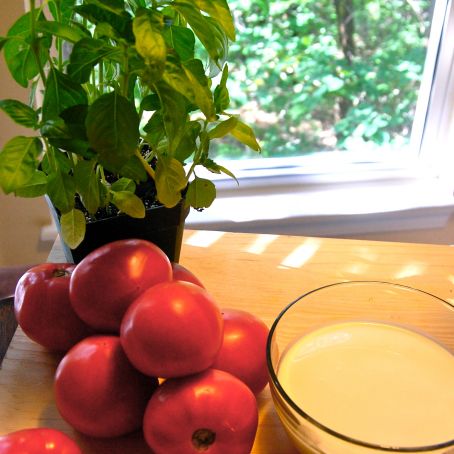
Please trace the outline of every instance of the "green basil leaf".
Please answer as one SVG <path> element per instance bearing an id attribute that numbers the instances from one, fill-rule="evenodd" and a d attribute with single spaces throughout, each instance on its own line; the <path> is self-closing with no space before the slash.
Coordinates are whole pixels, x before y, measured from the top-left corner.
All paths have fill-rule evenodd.
<path id="1" fill-rule="evenodd" d="M 20 85 L 26 88 L 29 81 L 39 74 L 39 66 L 31 44 L 31 13 L 26 13 L 17 20 L 9 30 L 7 34 L 8 41 L 3 46 L 4 55 L 9 71 L 16 82 Z M 41 66 L 44 66 L 49 57 L 49 51 L 52 39 L 47 37 L 38 38 L 36 43 L 38 50 L 38 56 Z M 41 15 L 39 20 L 44 20 L 44 16 Z"/>
<path id="2" fill-rule="evenodd" d="M 125 5 L 124 0 L 85 0 L 85 2 L 89 4 L 93 4 L 101 8 L 116 14 L 122 14 L 124 11 L 124 7 Z"/>
<path id="3" fill-rule="evenodd" d="M 74 170 L 74 178 L 76 189 L 80 196 L 83 204 L 89 213 L 96 213 L 100 205 L 99 179 L 96 170 L 96 161 L 79 160 Z"/>
<path id="4" fill-rule="evenodd" d="M 147 3 L 146 0 L 127 0 L 127 2 L 133 10 L 134 11 L 135 11 L 140 8 L 145 8 L 147 7 Z"/>
<path id="5" fill-rule="evenodd" d="M 87 37 L 87 34 L 83 32 L 81 28 L 68 25 L 55 21 L 38 21 L 36 25 L 36 31 L 43 33 L 52 35 L 60 38 L 72 43 L 75 43 L 82 39 Z"/>
<path id="6" fill-rule="evenodd" d="M 43 169 L 46 173 L 50 174 L 54 173 L 57 169 L 62 172 L 66 174 L 70 174 L 73 170 L 74 164 L 73 160 L 69 157 L 67 153 L 61 151 L 53 147 L 49 147 L 46 154 L 45 154 L 41 163 Z M 49 157 L 52 159 L 49 161 Z"/>
<path id="7" fill-rule="evenodd" d="M 158 110 L 162 107 L 161 106 L 159 98 L 157 94 L 151 94 L 144 97 L 141 102 L 140 109 L 146 111 L 154 111 Z"/>
<path id="8" fill-rule="evenodd" d="M 194 59 L 195 51 L 195 38 L 194 34 L 190 28 L 179 26 L 173 25 L 165 29 L 164 36 L 169 47 L 173 48 L 183 62 L 189 60 Z"/>
<path id="9" fill-rule="evenodd" d="M 208 120 L 210 121 L 214 119 L 215 111 L 213 97 L 208 83 L 208 79 L 205 74 L 202 62 L 196 59 L 183 63 L 183 69 L 193 89 L 194 97 L 194 104 L 198 106 Z"/>
<path id="10" fill-rule="evenodd" d="M 110 187 L 108 187 L 105 183 L 101 181 L 99 185 L 101 207 L 107 207 L 111 202 L 111 196 Z"/>
<path id="11" fill-rule="evenodd" d="M 74 153 L 89 159 L 93 158 L 96 153 L 91 149 L 86 137 L 84 125 L 73 123 L 66 123 L 61 117 L 54 120 L 48 120 L 42 124 L 40 131 L 42 135 L 47 138 L 50 144 L 57 148 Z M 79 105 L 69 109 L 60 114 L 69 117 L 69 112 L 78 110 Z"/>
<path id="12" fill-rule="evenodd" d="M 26 185 L 33 176 L 38 166 L 38 158 L 42 150 L 42 143 L 37 137 L 31 137 L 17 136 L 7 142 L 3 149 L 0 152 L 0 185 L 6 194 L 10 193 Z"/>
<path id="13" fill-rule="evenodd" d="M 211 28 L 213 35 L 212 40 L 212 51 L 208 50 L 210 56 L 212 60 L 210 67 L 210 77 L 214 77 L 220 72 L 227 61 L 228 54 L 229 50 L 229 41 L 225 33 L 216 21 L 210 18 L 207 18 L 211 24 Z"/>
<path id="14" fill-rule="evenodd" d="M 147 65 L 154 65 L 162 67 L 163 70 L 167 52 L 166 44 L 162 35 L 163 25 L 163 17 L 156 13 L 152 15 L 147 13 L 143 13 L 134 18 L 133 23 L 133 31 L 135 38 L 135 44 L 137 52 L 142 56 Z"/>
<path id="15" fill-rule="evenodd" d="M 87 135 L 90 145 L 99 155 L 100 162 L 108 169 L 112 171 L 119 171 L 134 154 L 138 146 L 140 136 L 139 129 L 139 124 L 140 120 L 134 105 L 126 98 L 114 91 L 108 94 L 103 95 L 96 100 L 89 108 L 86 120 Z"/>
<path id="16" fill-rule="evenodd" d="M 15 190 L 15 195 L 21 197 L 30 198 L 42 196 L 47 193 L 47 177 L 45 173 L 41 171 L 37 170 L 32 174 L 32 176 L 25 185 L 20 187 Z"/>
<path id="17" fill-rule="evenodd" d="M 158 159 L 155 174 L 155 181 L 157 192 L 157 198 L 162 204 L 169 208 L 176 206 L 182 198 L 181 192 L 187 185 L 187 177 L 183 165 L 177 160 L 173 158 L 166 158 L 163 156 Z"/>
<path id="18" fill-rule="evenodd" d="M 220 24 L 230 40 L 235 41 L 235 28 L 232 15 L 226 0 L 193 0 L 196 6 L 207 13 Z"/>
<path id="19" fill-rule="evenodd" d="M 220 67 L 220 62 L 224 62 L 227 56 L 228 50 L 228 40 L 226 34 L 217 22 L 211 18 L 201 14 L 200 10 L 193 5 L 192 2 L 188 2 L 183 0 L 184 1 L 178 1 L 173 3 L 173 7 L 184 17 L 207 51 L 211 59 Z"/>
<path id="20" fill-rule="evenodd" d="M 59 138 L 68 138 L 70 137 L 64 121 L 62 118 L 55 118 L 57 119 L 48 120 L 42 123 L 40 130 L 42 136 L 48 139 Z"/>
<path id="21" fill-rule="evenodd" d="M 14 54 L 16 58 L 12 59 L 7 57 L 7 64 L 13 77 L 18 84 L 25 88 L 29 87 L 28 86 L 28 82 L 34 78 L 39 72 L 39 69 L 34 56 L 33 52 L 29 49 L 23 49 Z M 9 49 L 8 42 L 5 48 L 5 56 Z M 9 43 L 13 43 L 15 41 L 9 41 Z"/>
<path id="22" fill-rule="evenodd" d="M 88 105 L 77 105 L 68 108 L 61 112 L 60 116 L 64 121 L 66 127 L 69 132 L 70 137 L 77 138 L 83 140 L 87 140 L 87 137 L 85 123 L 88 111 Z"/>
<path id="23" fill-rule="evenodd" d="M 28 81 L 38 74 L 37 70 L 36 60 L 32 61 L 34 57 L 31 47 L 29 43 L 31 38 L 31 13 L 29 12 L 19 17 L 9 30 L 7 34 L 7 40 L 3 45 L 4 55 L 6 63 L 11 74 L 15 81 L 20 85 L 26 88 L 28 85 Z M 30 60 L 31 67 L 25 63 Z M 17 59 L 19 54 L 21 55 L 21 60 Z"/>
<path id="24" fill-rule="evenodd" d="M 209 131 L 208 135 L 210 139 L 222 138 L 223 137 L 229 133 L 237 126 L 238 120 L 236 117 L 230 117 L 230 118 L 218 124 L 212 129 Z"/>
<path id="25" fill-rule="evenodd" d="M 43 114 L 43 121 L 45 121 L 58 118 L 61 112 L 71 107 L 78 105 L 85 105 L 88 103 L 87 94 L 81 85 L 74 82 L 70 77 L 54 68 L 51 68 L 48 75 L 44 97 L 42 110 Z"/>
<path id="26" fill-rule="evenodd" d="M 169 146 L 170 153 L 173 153 L 177 147 L 184 133 L 184 127 L 186 123 L 187 115 L 187 103 L 185 97 L 164 83 L 160 83 L 157 87 L 157 91 L 160 98 L 163 111 L 163 119 Z"/>
<path id="27" fill-rule="evenodd" d="M 66 213 L 74 208 L 75 196 L 76 189 L 73 177 L 66 173 L 62 172 L 61 168 L 57 167 L 48 177 L 48 194 L 52 202 L 58 209 L 62 213 Z"/>
<path id="28" fill-rule="evenodd" d="M 186 203 L 191 206 L 197 209 L 208 208 L 212 204 L 216 197 L 216 188 L 213 182 L 209 180 L 197 177 L 190 182 L 186 196 Z"/>
<path id="29" fill-rule="evenodd" d="M 135 154 L 121 167 L 119 174 L 123 176 L 132 180 L 137 181 L 147 181 L 147 174 L 141 161 Z"/>
<path id="30" fill-rule="evenodd" d="M 250 148 L 256 151 L 260 152 L 261 148 L 257 141 L 254 133 L 252 129 L 247 125 L 239 120 L 237 120 L 237 124 L 235 126 L 229 133 L 237 139 L 237 140 L 246 145 Z"/>
<path id="31" fill-rule="evenodd" d="M 201 131 L 199 139 L 200 143 L 199 145 L 201 152 L 198 162 L 199 163 L 203 162 L 208 156 L 209 152 L 210 144 L 210 140 L 206 131 Z"/>
<path id="32" fill-rule="evenodd" d="M 189 80 L 187 77 L 182 65 L 178 59 L 172 56 L 169 56 L 166 62 L 165 68 L 165 72 L 163 74 L 163 81 L 171 87 L 176 91 L 183 95 L 191 102 L 195 101 L 195 97 Z"/>
<path id="33" fill-rule="evenodd" d="M 17 100 L 11 99 L 7 99 L 3 100 L 0 100 L 0 107 L 12 120 L 21 125 L 27 127 L 32 128 L 36 128 L 39 120 L 38 113 L 33 109 L 29 106 Z"/>
<path id="34" fill-rule="evenodd" d="M 217 113 L 221 113 L 225 111 L 229 107 L 230 103 L 230 99 L 229 92 L 227 88 L 228 70 L 228 66 L 226 63 L 224 66 L 220 83 L 216 87 L 214 91 L 214 99 L 215 109 Z"/>
<path id="35" fill-rule="evenodd" d="M 109 46 L 102 40 L 89 38 L 83 38 L 76 43 L 73 48 L 70 57 L 70 62 L 68 65 L 67 70 L 68 74 L 75 82 L 83 84 L 89 81 L 92 69 L 101 61 L 112 56 L 120 51 Z"/>
<path id="36" fill-rule="evenodd" d="M 162 34 L 163 26 L 163 16 L 157 13 L 152 15 L 146 12 L 137 16 L 133 22 L 133 30 L 135 37 L 135 46 L 138 53 L 143 59 L 145 63 L 142 73 L 142 79 L 149 87 L 153 87 L 154 84 L 161 79 L 164 70 L 167 53 L 167 48 Z"/>
<path id="37" fill-rule="evenodd" d="M 97 24 L 95 30 L 94 36 L 98 38 L 108 38 L 114 40 L 119 41 L 122 39 L 121 38 L 115 29 L 109 24 L 105 22 L 100 22 L 102 23 Z"/>
<path id="38" fill-rule="evenodd" d="M 185 131 L 183 136 L 175 151 L 174 156 L 178 160 L 183 163 L 187 159 L 194 153 L 197 148 L 197 139 L 201 130 L 201 126 L 199 122 L 195 121 L 190 121 L 185 127 Z"/>
<path id="39" fill-rule="evenodd" d="M 71 209 L 71 210 L 63 214 L 60 219 L 61 231 L 63 241 L 71 248 L 74 249 L 82 242 L 85 236 L 86 228 L 86 222 L 85 217 L 82 211 L 78 209 Z"/>
<path id="40" fill-rule="evenodd" d="M 223 173 L 229 176 L 236 181 L 236 182 L 239 186 L 239 182 L 233 173 L 229 170 L 223 166 L 218 164 L 212 160 L 207 158 L 203 162 L 203 166 L 209 170 L 210 171 L 217 174 Z"/>
<path id="41" fill-rule="evenodd" d="M 141 199 L 133 193 L 128 191 L 117 191 L 119 192 L 112 191 L 112 203 L 123 212 L 128 215 L 134 218 L 145 218 L 145 207 Z"/>
<path id="42" fill-rule="evenodd" d="M 166 135 L 166 131 L 164 123 L 163 116 L 161 111 L 156 111 L 151 117 L 148 122 L 143 129 L 147 134 L 145 140 L 150 146 L 153 150 L 158 150 L 160 142 L 165 139 Z"/>
<path id="43" fill-rule="evenodd" d="M 126 178 L 122 177 L 111 185 L 111 190 L 114 191 L 126 191 L 134 193 L 136 189 L 136 185 L 134 181 L 128 178 Z"/>
<path id="44" fill-rule="evenodd" d="M 105 8 L 107 4 L 106 2 L 102 5 L 98 4 L 85 4 L 74 7 L 75 12 L 95 25 L 103 23 L 110 24 L 119 36 L 130 42 L 134 42 L 134 36 L 132 30 L 132 18 L 125 10 L 121 14 L 115 13 Z"/>
<path id="45" fill-rule="evenodd" d="M 57 21 L 64 24 L 68 24 L 73 14 L 73 9 L 75 5 L 78 0 L 49 0 L 48 3 L 49 9 L 53 18 Z"/>
<path id="46" fill-rule="evenodd" d="M 60 139 L 54 138 L 50 140 L 51 145 L 62 150 L 77 154 L 78 155 L 87 159 L 95 158 L 96 154 L 90 147 L 89 143 L 87 141 L 78 139 Z"/>
<path id="47" fill-rule="evenodd" d="M 0 52 L 3 49 L 4 45 L 8 42 L 8 38 L 2 37 L 0 37 Z"/>
<path id="48" fill-rule="evenodd" d="M 213 119 L 214 113 L 214 105 L 212 95 L 208 85 L 208 80 L 203 71 L 203 66 L 200 60 L 191 60 L 183 64 L 174 58 L 168 57 L 166 64 L 166 68 L 162 79 L 171 87 L 189 100 L 188 101 L 196 106 L 203 112 L 207 119 Z"/>

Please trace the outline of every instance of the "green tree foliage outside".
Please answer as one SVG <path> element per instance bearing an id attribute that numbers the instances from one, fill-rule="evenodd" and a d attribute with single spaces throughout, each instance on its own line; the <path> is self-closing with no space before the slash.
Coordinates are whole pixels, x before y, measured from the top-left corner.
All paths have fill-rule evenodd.
<path id="1" fill-rule="evenodd" d="M 292 156 L 324 150 L 380 147 L 384 146 L 397 147 L 408 144 L 424 64 L 432 9 L 432 0 L 231 0 L 231 7 L 238 31 L 236 43 L 229 50 L 231 66 L 230 94 L 233 105 L 244 106 L 242 113 L 249 124 L 253 124 L 262 146 L 262 155 L 266 157 Z M 223 142 L 216 150 L 218 156 L 227 158 L 244 157 L 246 150 L 240 150 L 235 142 Z M 235 93 L 243 93 L 240 99 Z"/>

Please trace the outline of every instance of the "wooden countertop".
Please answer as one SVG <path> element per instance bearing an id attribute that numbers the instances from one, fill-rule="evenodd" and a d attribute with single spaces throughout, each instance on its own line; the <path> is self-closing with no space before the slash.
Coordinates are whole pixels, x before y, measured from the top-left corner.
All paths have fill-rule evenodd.
<path id="1" fill-rule="evenodd" d="M 221 307 L 241 308 L 256 314 L 269 326 L 284 307 L 303 293 L 326 284 L 348 280 L 381 280 L 409 285 L 434 294 L 454 304 L 454 248 L 449 246 L 314 238 L 273 235 L 230 233 L 203 231 L 185 231 L 180 262 L 198 276 Z M 75 433 L 60 417 L 54 405 L 52 386 L 53 374 L 59 357 L 48 353 L 28 339 L 18 329 L 7 352 L 0 370 L 0 435 L 27 427 L 46 426 L 63 430 L 75 438 L 85 454 L 123 454 L 127 452 L 142 454 L 150 452 L 137 434 L 117 440 L 93 440 Z M 260 412 L 259 428 L 252 454 L 296 454 L 278 419 L 267 387 L 258 397 Z M 49 258 L 50 261 L 65 261 L 57 243 Z"/>

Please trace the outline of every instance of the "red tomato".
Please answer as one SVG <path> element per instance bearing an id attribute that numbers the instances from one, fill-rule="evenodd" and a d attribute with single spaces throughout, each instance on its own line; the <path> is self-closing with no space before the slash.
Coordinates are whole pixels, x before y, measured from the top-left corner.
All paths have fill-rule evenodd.
<path id="1" fill-rule="evenodd" d="M 71 302 L 76 312 L 82 320 L 97 330 L 104 332 L 118 333 L 122 317 L 133 300 L 149 287 L 164 281 L 170 281 L 172 277 L 172 271 L 170 261 L 163 251 L 153 244 L 144 240 L 132 239 L 130 240 L 120 240 L 104 245 L 87 255 L 76 267 L 71 278 L 70 291 Z"/>
<path id="2" fill-rule="evenodd" d="M 92 333 L 91 329 L 77 316 L 70 302 L 69 295 L 70 276 L 74 268 L 74 264 L 66 263 L 45 263 L 31 268 L 18 281 L 15 292 L 14 308 L 17 321 L 26 335 L 49 350 L 56 351 L 66 351 L 79 341 Z"/>
<path id="3" fill-rule="evenodd" d="M 151 395 L 156 388 L 158 383 L 157 379 L 145 376 L 131 366 L 121 346 L 119 338 L 115 336 L 93 336 L 85 339 L 76 345 L 67 353 L 58 366 L 55 377 L 55 397 L 57 407 L 62 417 L 77 430 L 87 435 L 95 437 L 115 437 L 140 429 L 145 408 Z"/>
<path id="4" fill-rule="evenodd" d="M 215 362 L 212 367 L 226 371 L 236 376 L 249 386 L 253 392 L 257 394 L 265 387 L 268 382 L 268 376 L 266 360 L 266 346 L 269 329 L 262 321 L 253 315 L 245 311 L 230 309 L 222 310 L 224 322 L 224 332 L 223 343 Z"/>
<path id="5" fill-rule="evenodd" d="M 82 454 L 82 452 L 74 441 L 65 434 L 57 430 L 48 428 L 32 428 L 16 431 L 0 437 L 0 454 Z"/>
<path id="6" fill-rule="evenodd" d="M 258 412 L 255 396 L 245 384 L 229 373 L 213 369 L 209 369 L 196 375 L 166 380 L 153 395 L 146 409 L 143 428 L 146 441 L 155 454 L 199 454 L 206 451 L 212 454 L 245 454 L 250 453 L 256 434 L 258 422 Z"/>
<path id="7" fill-rule="evenodd" d="M 211 366 L 215 359 L 221 345 L 223 324 L 220 310 L 206 290 L 194 284 L 181 281 L 158 284 L 150 288 L 140 296 L 126 312 L 121 327 L 120 336 L 123 347 L 132 364 L 138 369 L 148 375 L 167 378 L 186 375 L 198 372 Z"/>
<path id="8" fill-rule="evenodd" d="M 178 263 L 172 263 L 173 276 L 173 280 L 179 280 L 189 282 L 191 282 L 203 288 L 205 288 L 201 281 L 199 280 L 197 276 L 188 269 L 182 265 Z"/>

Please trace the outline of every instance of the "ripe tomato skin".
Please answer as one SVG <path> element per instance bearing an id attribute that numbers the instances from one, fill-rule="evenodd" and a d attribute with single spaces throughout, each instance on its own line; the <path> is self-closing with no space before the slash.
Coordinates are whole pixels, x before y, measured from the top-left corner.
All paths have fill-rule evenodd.
<path id="1" fill-rule="evenodd" d="M 268 384 L 268 374 L 266 360 L 266 346 L 269 330 L 265 323 L 252 314 L 245 311 L 232 309 L 223 309 L 222 311 L 224 322 L 224 334 L 222 346 L 212 367 L 229 372 L 237 377 L 249 386 L 253 393 L 257 394 Z"/>
<path id="2" fill-rule="evenodd" d="M 82 320 L 100 332 L 117 334 L 125 311 L 138 295 L 149 287 L 164 281 L 170 281 L 172 277 L 172 271 L 170 261 L 163 251 L 155 245 L 148 241 L 136 239 L 114 241 L 103 246 L 88 254 L 76 267 L 71 278 L 70 291 L 71 302 L 76 312 Z"/>
<path id="3" fill-rule="evenodd" d="M 168 283 L 162 283 L 152 287 L 138 297 L 125 314 L 121 327 L 120 338 L 123 347 L 132 364 L 144 374 L 165 378 L 187 375 L 201 371 L 211 366 L 215 359 L 221 345 L 223 325 L 220 309 L 205 289 L 194 284 L 181 281 L 173 281 Z"/>
<path id="4" fill-rule="evenodd" d="M 30 428 L 16 431 L 0 437 L 0 454 L 82 454 L 82 452 L 74 441 L 67 435 L 57 430 L 49 428 Z"/>
<path id="5" fill-rule="evenodd" d="M 143 430 L 146 441 L 155 454 L 199 454 L 206 451 L 197 446 L 197 434 L 201 431 L 206 435 L 215 435 L 208 438 L 206 449 L 210 454 L 249 454 L 253 445 L 258 425 L 258 412 L 255 396 L 245 384 L 231 374 L 213 369 L 209 369 L 195 375 L 167 380 L 159 387 L 150 400 L 145 413 Z"/>
<path id="6" fill-rule="evenodd" d="M 87 338 L 76 345 L 68 352 L 57 367 L 54 386 L 56 405 L 61 415 L 70 425 L 83 434 L 95 437 L 116 437 L 135 431 L 141 427 L 144 411 L 151 395 L 158 385 L 157 379 L 145 376 L 132 367 L 125 354 L 117 336 L 98 335 Z"/>
<path id="7" fill-rule="evenodd" d="M 173 280 L 179 280 L 193 283 L 205 289 L 205 287 L 198 277 L 188 269 L 182 265 L 178 263 L 172 262 Z"/>
<path id="8" fill-rule="evenodd" d="M 79 341 L 92 333 L 91 329 L 77 316 L 70 302 L 69 295 L 70 276 L 74 269 L 74 265 L 69 263 L 44 263 L 33 267 L 24 273 L 17 283 L 15 291 L 14 308 L 17 321 L 26 335 L 33 340 L 51 351 L 66 351 Z"/>

